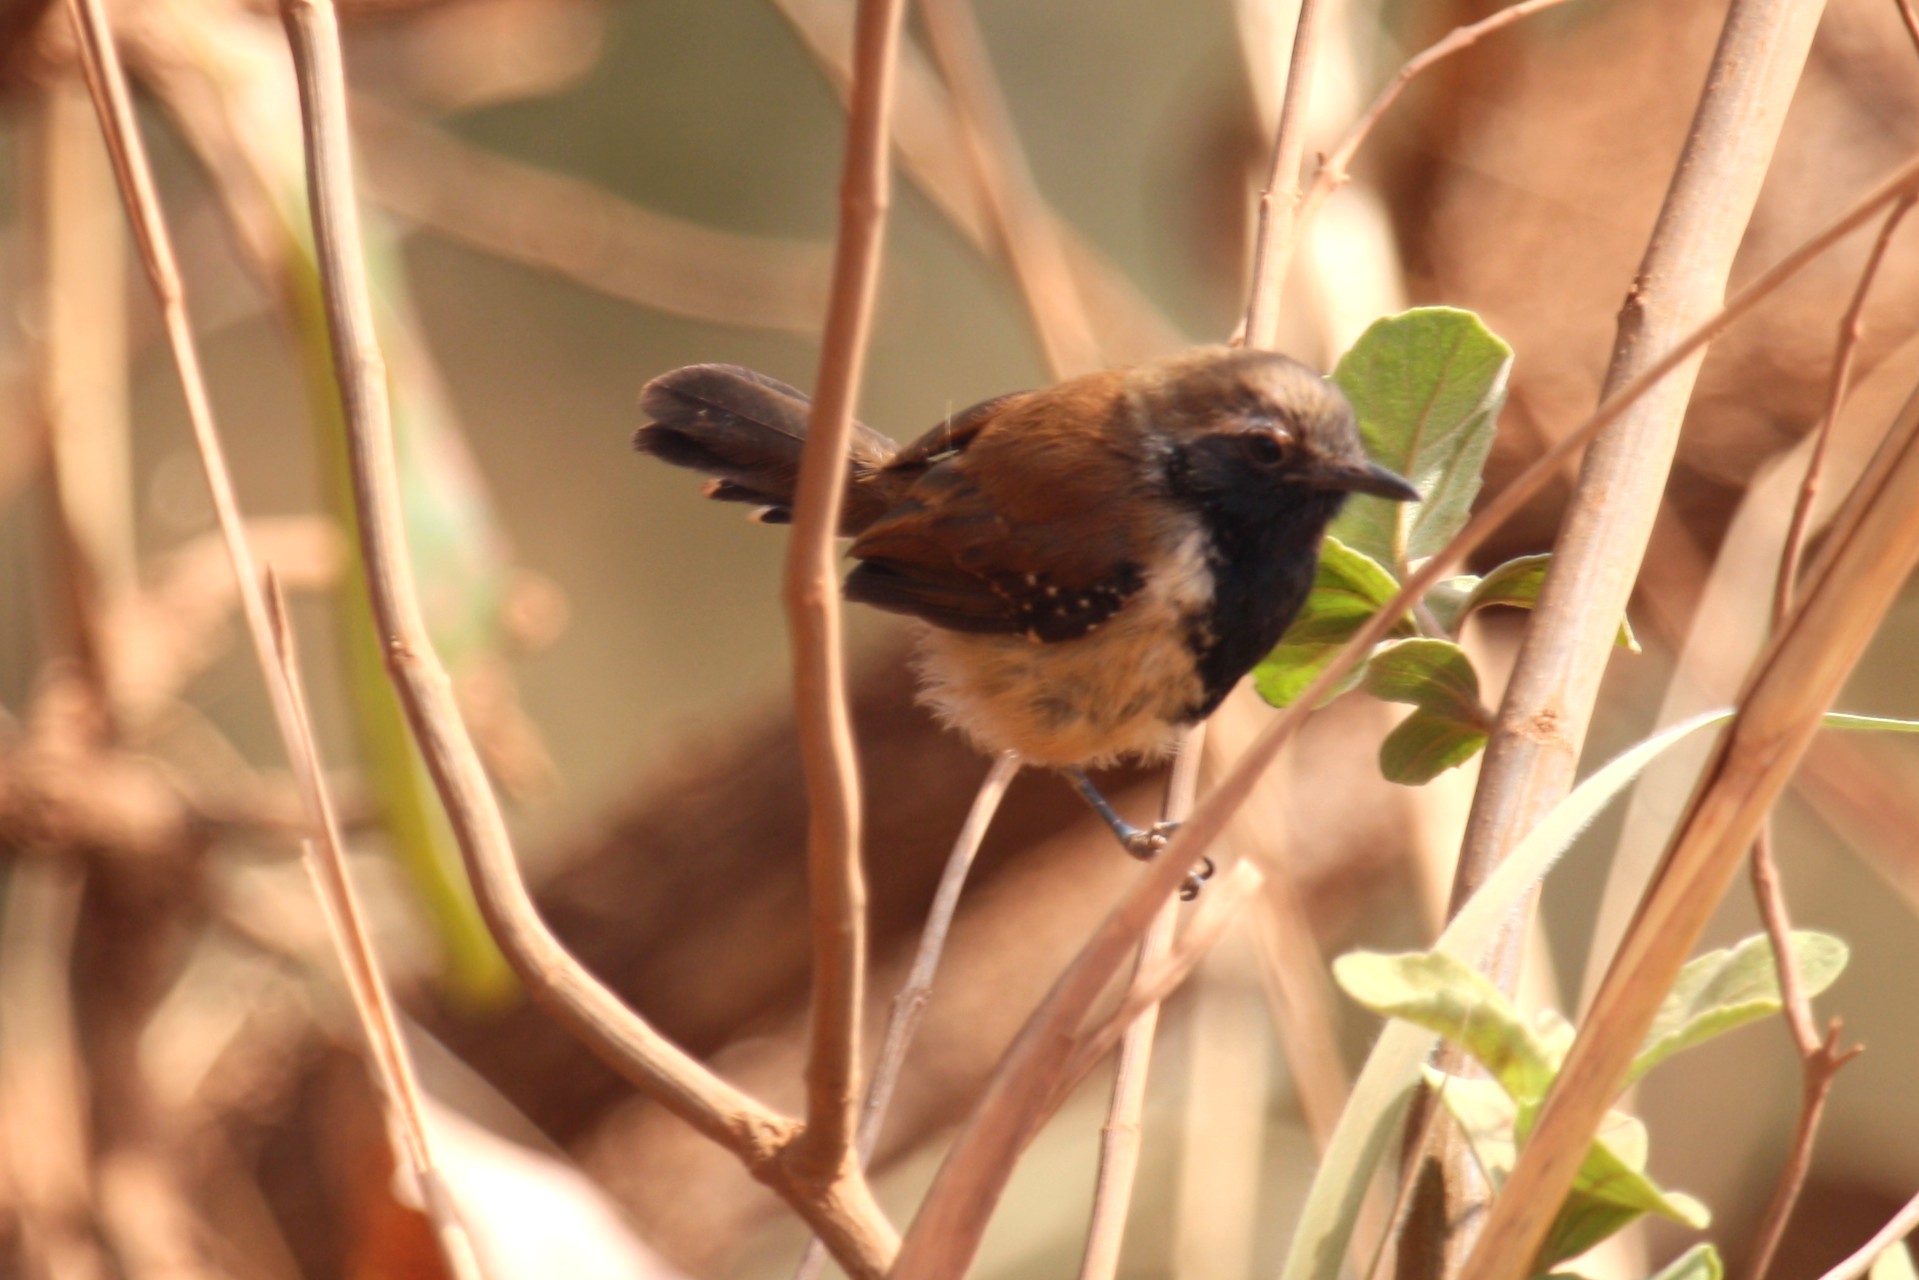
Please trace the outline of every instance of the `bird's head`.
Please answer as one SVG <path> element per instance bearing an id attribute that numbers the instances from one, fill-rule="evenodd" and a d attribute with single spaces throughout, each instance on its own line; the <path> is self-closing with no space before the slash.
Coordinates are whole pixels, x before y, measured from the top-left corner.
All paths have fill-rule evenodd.
<path id="1" fill-rule="evenodd" d="M 1261 521 L 1285 510 L 1321 512 L 1328 521 L 1352 492 L 1398 501 L 1418 501 L 1420 494 L 1406 479 L 1366 457 L 1351 405 L 1336 386 L 1296 360 L 1268 351 L 1216 347 L 1200 349 L 1136 371 L 1136 392 L 1146 417 L 1166 434 L 1168 480 L 1175 492 L 1227 516 Z"/>

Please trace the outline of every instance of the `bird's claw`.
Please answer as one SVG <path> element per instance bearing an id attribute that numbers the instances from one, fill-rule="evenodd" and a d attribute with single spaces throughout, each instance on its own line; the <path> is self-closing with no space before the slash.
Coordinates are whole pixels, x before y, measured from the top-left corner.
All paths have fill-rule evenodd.
<path id="1" fill-rule="evenodd" d="M 1159 822 L 1146 829 L 1133 829 L 1121 838 L 1123 846 L 1130 855 L 1141 860 L 1149 860 L 1164 850 L 1180 826 L 1178 822 Z M 1215 874 L 1216 867 L 1210 858 L 1202 858 L 1199 864 L 1185 879 L 1179 892 L 1181 901 L 1193 901 L 1207 880 Z"/>
<path id="2" fill-rule="evenodd" d="M 1198 866 L 1187 875 L 1178 894 L 1181 901 L 1189 902 L 1195 899 L 1206 882 L 1215 874 L 1216 868 L 1210 857 L 1202 857 Z"/>
<path id="3" fill-rule="evenodd" d="M 1142 860 L 1150 860 L 1166 848 L 1179 826 L 1177 822 L 1158 822 L 1145 829 L 1133 829 L 1121 837 L 1122 845 L 1130 856 Z"/>

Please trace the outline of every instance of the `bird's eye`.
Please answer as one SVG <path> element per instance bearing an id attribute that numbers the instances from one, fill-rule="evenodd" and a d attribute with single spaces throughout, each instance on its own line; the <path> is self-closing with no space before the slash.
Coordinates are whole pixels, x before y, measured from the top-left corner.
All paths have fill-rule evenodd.
<path id="1" fill-rule="evenodd" d="M 1247 447 L 1253 460 L 1262 466 L 1276 466 L 1287 458 L 1289 441 L 1272 432 L 1257 432 L 1249 434 Z"/>

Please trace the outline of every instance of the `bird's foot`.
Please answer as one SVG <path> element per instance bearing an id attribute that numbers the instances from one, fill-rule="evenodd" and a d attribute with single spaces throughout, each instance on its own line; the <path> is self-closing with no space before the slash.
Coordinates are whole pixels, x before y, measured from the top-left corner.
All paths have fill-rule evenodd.
<path id="1" fill-rule="evenodd" d="M 1121 844 L 1128 854 L 1140 860 L 1150 860 L 1164 850 L 1180 826 L 1178 822 L 1158 822 L 1147 828 L 1130 828 L 1120 835 Z M 1211 858 L 1202 858 L 1199 864 L 1185 879 L 1179 892 L 1181 901 L 1193 901 L 1203 886 L 1215 873 L 1216 867 Z"/>
<path id="2" fill-rule="evenodd" d="M 1181 824 L 1175 822 L 1157 822 L 1146 828 L 1129 827 L 1119 835 L 1122 846 L 1130 856 L 1142 860 L 1149 860 L 1165 849 Z"/>

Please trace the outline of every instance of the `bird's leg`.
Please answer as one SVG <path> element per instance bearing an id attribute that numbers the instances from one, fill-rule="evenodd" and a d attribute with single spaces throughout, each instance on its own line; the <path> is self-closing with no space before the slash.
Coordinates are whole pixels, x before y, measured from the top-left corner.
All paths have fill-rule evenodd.
<path id="1" fill-rule="evenodd" d="M 1121 817 L 1094 785 L 1082 769 L 1076 767 L 1066 770 L 1067 776 L 1078 793 L 1115 834 L 1124 850 L 1132 857 L 1147 861 L 1165 848 L 1180 824 L 1176 822 L 1157 822 L 1146 828 L 1136 827 Z M 1187 878 L 1181 890 L 1181 899 L 1189 901 L 1196 896 L 1203 883 L 1213 875 L 1215 868 L 1210 858 L 1205 858 Z"/>

